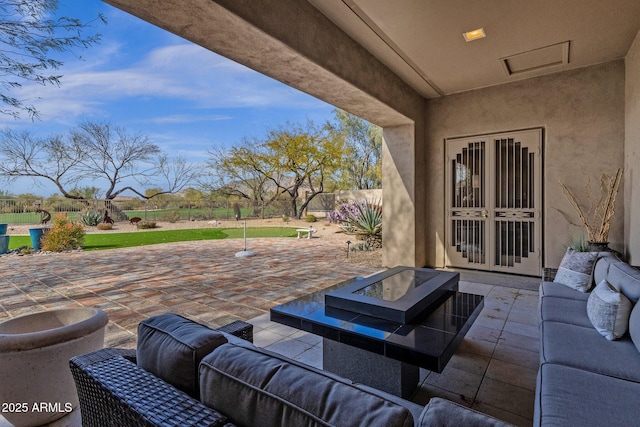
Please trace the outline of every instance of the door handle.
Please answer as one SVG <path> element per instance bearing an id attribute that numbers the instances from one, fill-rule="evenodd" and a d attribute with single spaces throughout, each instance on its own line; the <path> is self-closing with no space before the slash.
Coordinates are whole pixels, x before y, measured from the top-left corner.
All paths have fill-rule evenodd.
<path id="1" fill-rule="evenodd" d="M 487 219 L 489 215 L 489 214 L 488 210 L 484 209 L 483 211 L 482 209 L 482 217 L 485 219 Z"/>

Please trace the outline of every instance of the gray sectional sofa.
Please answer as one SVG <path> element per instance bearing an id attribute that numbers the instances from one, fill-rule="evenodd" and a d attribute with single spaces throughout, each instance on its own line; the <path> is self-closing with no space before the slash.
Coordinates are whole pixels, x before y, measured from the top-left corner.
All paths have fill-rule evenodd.
<path id="1" fill-rule="evenodd" d="M 166 314 L 147 319 L 138 326 L 138 351 L 107 349 L 74 358 L 69 362 L 78 389 L 83 427 L 120 425 L 153 426 L 234 426 L 399 426 L 504 426 L 508 424 L 443 399 L 433 398 L 425 407 L 375 389 L 355 383 L 336 375 L 297 362 L 255 346 L 250 342 L 228 333 L 214 330 L 174 314 Z"/>
<path id="2" fill-rule="evenodd" d="M 559 283 L 544 280 L 540 286 L 540 364 L 537 381 L 534 417 L 534 426 L 623 426 L 640 425 L 640 303 L 640 272 L 609 253 L 598 253 L 591 284 L 595 286 L 605 280 L 627 298 L 631 303 L 628 332 L 616 340 L 608 340 L 594 327 L 592 309 L 587 309 L 591 292 L 581 292 Z"/>

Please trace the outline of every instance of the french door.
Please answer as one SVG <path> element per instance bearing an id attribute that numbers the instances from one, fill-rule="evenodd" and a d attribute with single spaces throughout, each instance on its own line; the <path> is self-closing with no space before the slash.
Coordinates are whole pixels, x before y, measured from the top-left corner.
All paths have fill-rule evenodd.
<path id="1" fill-rule="evenodd" d="M 528 275 L 539 275 L 541 270 L 542 227 L 541 214 L 542 209 L 541 166 L 542 129 L 451 139 L 446 139 L 446 249 L 447 265 L 493 271 L 502 271 Z"/>

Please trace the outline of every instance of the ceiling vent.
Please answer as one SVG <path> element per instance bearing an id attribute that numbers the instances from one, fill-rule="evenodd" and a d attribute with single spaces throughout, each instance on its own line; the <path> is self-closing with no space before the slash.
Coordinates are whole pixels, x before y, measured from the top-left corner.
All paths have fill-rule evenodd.
<path id="1" fill-rule="evenodd" d="M 569 49 L 570 41 L 565 42 L 556 44 L 502 58 L 501 61 L 505 70 L 509 76 L 561 65 L 569 64 Z"/>

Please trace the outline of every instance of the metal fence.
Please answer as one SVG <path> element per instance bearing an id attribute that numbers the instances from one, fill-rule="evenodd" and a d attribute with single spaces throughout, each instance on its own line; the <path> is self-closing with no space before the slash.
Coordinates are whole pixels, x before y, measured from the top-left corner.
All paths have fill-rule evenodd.
<path id="1" fill-rule="evenodd" d="M 230 198 L 206 199 L 191 201 L 179 196 L 171 195 L 166 197 L 158 197 L 146 201 L 135 198 L 119 198 L 115 200 L 76 200 L 58 196 L 46 198 L 21 198 L 0 199 L 0 223 L 16 225 L 25 225 L 38 224 L 50 214 L 52 220 L 54 215 L 62 213 L 67 215 L 71 221 L 80 221 L 83 215 L 90 211 L 108 214 L 114 221 L 126 221 L 134 217 L 152 221 L 199 220 L 227 220 L 239 218 L 270 218 L 286 216 L 292 217 L 291 200 L 285 197 L 267 205 L 244 199 L 239 200 Z M 323 216 L 335 209 L 337 203 L 343 202 L 345 192 L 318 194 L 308 206 L 307 213 Z M 371 190 L 348 192 L 350 200 L 370 199 Z M 381 202 L 381 190 L 373 190 L 379 192 Z"/>
<path id="2" fill-rule="evenodd" d="M 164 202 L 151 200 L 146 202 L 135 199 L 121 200 L 76 200 L 61 198 L 35 199 L 24 199 L 0 199 L 0 223 L 16 225 L 25 224 L 39 224 L 45 219 L 51 220 L 55 214 L 66 214 L 71 221 L 80 221 L 83 215 L 90 211 L 108 215 L 116 221 L 126 221 L 131 218 L 136 217 L 153 221 L 198 220 L 227 220 L 239 218 L 265 218 L 290 216 L 290 205 L 284 201 L 278 201 L 267 206 L 246 200 L 234 200 L 230 199 L 208 200 L 199 202 L 177 201 Z"/>

